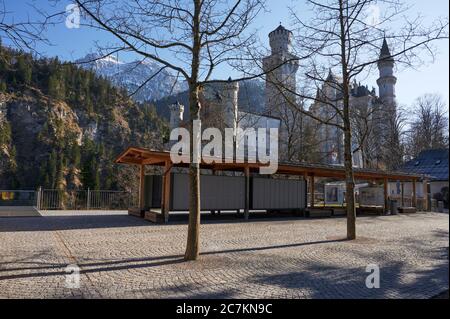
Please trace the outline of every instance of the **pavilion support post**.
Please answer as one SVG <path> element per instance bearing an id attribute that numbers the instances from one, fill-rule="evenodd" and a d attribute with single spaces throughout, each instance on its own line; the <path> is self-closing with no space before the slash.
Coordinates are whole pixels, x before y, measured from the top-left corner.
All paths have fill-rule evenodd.
<path id="1" fill-rule="evenodd" d="M 214 168 L 211 170 L 211 174 L 214 176 L 218 175 L 217 174 L 217 172 Z M 215 216 L 214 215 L 216 214 L 216 210 L 212 210 L 210 211 L 211 215 Z"/>
<path id="2" fill-rule="evenodd" d="M 139 188 L 139 208 L 141 211 L 145 209 L 145 196 L 144 192 L 145 192 L 144 188 L 145 184 L 145 165 L 140 165 L 140 169 Z"/>
<path id="3" fill-rule="evenodd" d="M 245 220 L 248 220 L 249 219 L 249 215 L 250 197 L 250 170 L 248 166 L 246 166 L 244 170 L 245 178 L 245 203 L 244 216 Z"/>
<path id="4" fill-rule="evenodd" d="M 314 195 L 315 191 L 315 178 L 314 174 L 310 176 L 310 200 L 311 202 L 310 207 L 313 208 L 315 207 L 315 199 Z"/>
<path id="5" fill-rule="evenodd" d="M 384 178 L 384 213 L 387 213 L 389 210 L 389 205 L 388 188 L 388 179 L 386 178 Z"/>
<path id="6" fill-rule="evenodd" d="M 403 208 L 405 205 L 404 189 L 404 182 L 401 182 L 401 204 Z"/>
<path id="7" fill-rule="evenodd" d="M 417 180 L 413 179 L 412 184 L 412 193 L 413 191 L 412 198 L 412 205 L 413 207 L 417 207 L 417 203 L 416 190 L 416 181 Z"/>
<path id="8" fill-rule="evenodd" d="M 170 161 L 166 161 L 165 163 L 164 170 L 162 190 L 162 199 L 161 212 L 163 215 L 164 221 L 166 224 L 169 220 L 170 204 L 170 199 L 171 193 L 170 195 L 171 185 L 171 165 Z"/>
<path id="9" fill-rule="evenodd" d="M 424 205 L 424 209 L 425 211 L 429 211 L 431 210 L 429 205 L 428 188 L 428 180 L 424 179 L 423 182 L 423 191 Z"/>

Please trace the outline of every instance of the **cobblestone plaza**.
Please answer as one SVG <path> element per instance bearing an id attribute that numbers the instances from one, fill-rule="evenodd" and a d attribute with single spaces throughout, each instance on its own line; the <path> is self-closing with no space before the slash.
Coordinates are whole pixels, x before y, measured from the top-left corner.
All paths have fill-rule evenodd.
<path id="1" fill-rule="evenodd" d="M 342 241 L 346 231 L 346 218 L 309 219 L 299 218 L 253 219 L 247 222 L 237 219 L 204 221 L 201 227 L 201 258 L 194 262 L 183 262 L 183 256 L 187 233 L 186 222 L 172 222 L 166 225 L 156 225 L 120 212 L 91 212 L 48 212 L 42 217 L 0 218 L 0 298 L 430 298 L 448 289 L 448 271 L 449 221 L 448 214 L 428 213 L 374 217 L 358 217 L 357 222 L 358 239 L 354 241 Z M 368 289 L 365 283 L 367 275 L 366 266 L 374 263 L 380 267 L 380 289 Z M 66 288 L 67 265 L 77 265 L 80 270 L 80 288 Z"/>

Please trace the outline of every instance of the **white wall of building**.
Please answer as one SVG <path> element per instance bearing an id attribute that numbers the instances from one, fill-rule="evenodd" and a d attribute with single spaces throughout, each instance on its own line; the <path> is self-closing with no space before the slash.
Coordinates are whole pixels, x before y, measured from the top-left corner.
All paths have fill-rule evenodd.
<path id="1" fill-rule="evenodd" d="M 449 181 L 430 181 L 430 194 L 432 195 L 440 192 L 443 187 L 449 187 Z M 401 195 L 401 183 L 394 182 L 390 182 L 388 188 L 388 193 L 391 195 Z M 412 197 L 413 193 L 413 187 L 412 182 L 404 182 L 404 196 L 408 197 Z M 424 191 L 424 184 L 421 182 L 416 182 L 416 197 L 423 197 Z"/>

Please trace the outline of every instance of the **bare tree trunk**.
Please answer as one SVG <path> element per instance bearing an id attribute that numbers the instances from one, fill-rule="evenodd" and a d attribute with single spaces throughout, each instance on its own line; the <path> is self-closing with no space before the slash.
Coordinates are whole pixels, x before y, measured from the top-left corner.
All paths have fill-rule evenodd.
<path id="1" fill-rule="evenodd" d="M 185 254 L 185 260 L 196 260 L 199 255 L 199 241 L 200 219 L 200 163 L 193 159 L 198 155 L 193 153 L 199 149 L 193 146 L 198 141 L 198 137 L 194 135 L 194 120 L 200 120 L 200 115 L 199 88 L 198 80 L 200 64 L 201 39 L 200 36 L 200 22 L 201 0 L 194 0 L 195 6 L 193 20 L 193 39 L 192 62 L 191 77 L 189 86 L 190 96 L 189 94 L 190 117 L 190 140 L 191 138 L 190 149 L 191 159 L 189 169 L 189 182 L 190 190 L 189 213 L 189 218 L 187 242 Z"/>
<path id="2" fill-rule="evenodd" d="M 356 220 L 355 197 L 354 191 L 355 189 L 355 185 L 353 167 L 352 159 L 351 132 L 350 125 L 344 123 L 345 130 L 344 131 L 344 162 L 346 181 L 346 193 L 347 215 L 347 239 L 352 240 L 356 238 Z M 346 108 L 344 105 L 344 115 Z M 348 122 L 350 121 L 344 120 L 344 122 Z M 347 108 L 348 111 L 348 105 Z"/>
<path id="3" fill-rule="evenodd" d="M 344 135 L 344 163 L 346 183 L 346 194 L 347 216 L 347 239 L 352 240 L 356 238 L 356 222 L 355 199 L 354 189 L 355 189 L 353 166 L 352 138 L 350 112 L 349 99 L 350 101 L 349 92 L 349 77 L 347 55 L 346 44 L 347 46 L 347 38 L 348 34 L 345 25 L 348 21 L 348 16 L 346 22 L 344 18 L 344 0 L 339 0 L 339 6 L 340 14 L 339 18 L 340 22 L 340 31 L 341 35 L 340 39 L 341 45 L 341 59 L 343 79 L 342 83 L 343 101 L 343 113 Z"/>
<path id="4" fill-rule="evenodd" d="M 191 141 L 190 145 L 191 161 L 189 169 L 189 183 L 190 191 L 189 214 L 188 235 L 185 256 L 185 260 L 196 260 L 199 255 L 199 240 L 200 218 L 200 164 L 193 161 L 193 157 L 195 157 L 194 150 L 194 145 L 196 138 L 194 135 L 194 128 L 193 121 L 191 120 L 190 127 L 190 133 Z M 195 119 L 200 119 L 199 110 L 200 112 L 199 95 L 199 89 L 197 85 L 196 87 L 190 89 L 190 109 L 191 119 Z"/>

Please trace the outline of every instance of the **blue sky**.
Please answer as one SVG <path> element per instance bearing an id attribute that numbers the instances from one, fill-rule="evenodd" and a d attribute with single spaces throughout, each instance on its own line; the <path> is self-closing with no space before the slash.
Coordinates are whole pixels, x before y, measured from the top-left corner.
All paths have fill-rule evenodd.
<path id="1" fill-rule="evenodd" d="M 438 45 L 439 54 L 434 64 L 426 63 L 416 70 L 409 69 L 405 70 L 398 70 L 397 95 L 398 101 L 404 105 L 411 105 L 416 97 L 426 93 L 440 93 L 448 103 L 449 99 L 449 50 L 448 41 L 441 41 Z M 63 60 L 72 60 L 82 57 L 93 50 L 95 41 L 102 43 L 111 42 L 112 38 L 105 34 L 87 28 L 73 29 L 67 29 L 63 23 L 49 29 L 47 35 L 53 46 L 38 45 L 38 50 L 48 56 L 57 56 Z M 268 45 L 267 35 L 282 22 L 286 27 L 290 26 L 290 17 L 288 6 L 295 8 L 299 15 L 307 16 L 308 12 L 303 0 L 267 0 L 268 12 L 262 12 L 258 17 L 253 26 L 259 30 L 261 40 Z M 57 2 L 56 7 L 52 6 L 49 1 L 37 0 L 5 0 L 7 10 L 11 12 L 17 20 L 27 16 L 33 18 L 36 14 L 30 4 L 43 8 L 51 12 L 63 10 L 70 1 L 64 0 Z M 449 7 L 449 0 L 407 0 L 406 3 L 414 5 L 411 14 L 419 12 L 427 18 L 431 19 L 435 17 L 448 17 Z M 377 73 L 363 81 L 370 86 L 376 86 Z M 226 79 L 229 75 L 225 68 L 217 72 L 216 77 Z"/>

